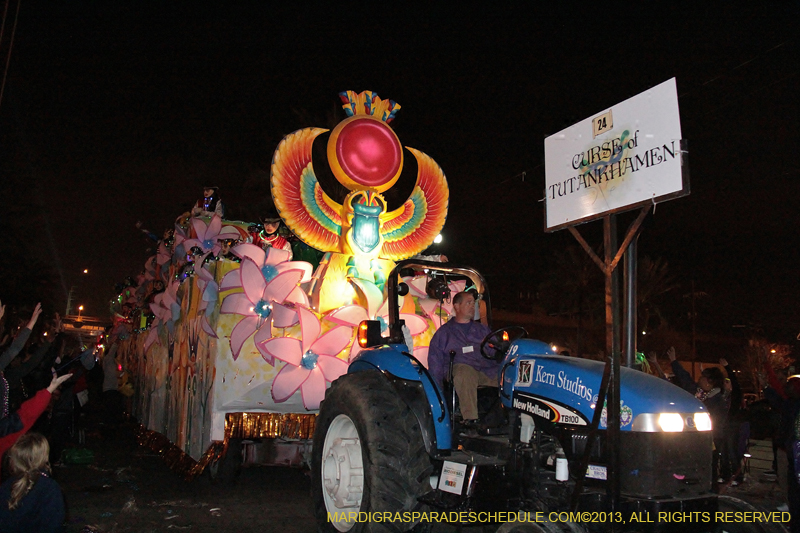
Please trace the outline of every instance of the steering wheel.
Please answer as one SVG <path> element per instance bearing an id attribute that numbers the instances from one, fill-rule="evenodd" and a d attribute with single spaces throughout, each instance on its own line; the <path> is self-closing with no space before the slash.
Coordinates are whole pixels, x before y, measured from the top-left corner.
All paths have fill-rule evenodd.
<path id="1" fill-rule="evenodd" d="M 499 360 L 508 349 L 511 343 L 521 338 L 525 338 L 528 334 L 525 328 L 521 326 L 512 326 L 505 328 L 500 328 L 493 331 L 486 336 L 481 343 L 480 348 L 481 355 L 486 359 L 495 360 Z M 490 348 L 495 352 L 491 354 L 486 348 Z M 506 341 L 503 337 L 504 332 L 508 338 Z"/>

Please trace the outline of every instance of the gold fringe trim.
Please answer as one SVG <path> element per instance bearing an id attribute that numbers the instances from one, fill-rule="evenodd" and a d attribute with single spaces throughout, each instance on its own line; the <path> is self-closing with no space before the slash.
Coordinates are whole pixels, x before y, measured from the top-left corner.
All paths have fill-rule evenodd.
<path id="1" fill-rule="evenodd" d="M 162 434 L 148 429 L 140 424 L 136 431 L 137 441 L 139 445 L 148 449 L 161 456 L 169 468 L 189 481 L 201 474 L 208 465 L 222 457 L 227 447 L 227 439 L 223 442 L 214 442 L 204 454 L 198 462 L 183 451 Z"/>
<path id="2" fill-rule="evenodd" d="M 226 417 L 225 432 L 226 438 L 273 438 L 280 437 L 294 439 L 312 439 L 314 431 L 316 418 L 316 414 L 290 414 L 268 413 L 228 413 Z"/>
<path id="3" fill-rule="evenodd" d="M 162 434 L 148 429 L 140 424 L 136 430 L 137 443 L 161 456 L 169 468 L 189 481 L 200 475 L 208 465 L 222 458 L 227 450 L 229 438 L 274 438 L 279 437 L 295 439 L 312 439 L 315 426 L 316 414 L 244 413 L 230 413 L 226 415 L 225 432 L 225 441 L 214 441 L 198 462 L 183 451 Z"/>

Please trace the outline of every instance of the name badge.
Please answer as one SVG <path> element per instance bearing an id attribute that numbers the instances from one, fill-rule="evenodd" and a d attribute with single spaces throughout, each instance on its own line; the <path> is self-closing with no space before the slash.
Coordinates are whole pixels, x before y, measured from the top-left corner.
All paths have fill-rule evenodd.
<path id="1" fill-rule="evenodd" d="M 462 353 L 470 353 L 474 351 L 473 346 L 466 346 L 462 348 Z"/>

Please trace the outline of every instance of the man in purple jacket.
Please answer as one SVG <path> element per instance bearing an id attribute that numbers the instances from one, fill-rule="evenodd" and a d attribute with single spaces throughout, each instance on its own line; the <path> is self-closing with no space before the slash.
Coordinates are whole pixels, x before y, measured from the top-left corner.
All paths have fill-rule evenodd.
<path id="1" fill-rule="evenodd" d="M 455 352 L 453 382 L 459 401 L 463 420 L 466 425 L 473 423 L 478 419 L 477 390 L 479 386 L 498 386 L 497 375 L 500 363 L 483 357 L 480 352 L 480 344 L 490 331 L 487 326 L 473 320 L 476 302 L 472 292 L 461 292 L 452 297 L 455 316 L 437 330 L 430 343 L 428 355 L 429 371 L 440 387 L 449 370 L 450 356 L 451 351 Z"/>

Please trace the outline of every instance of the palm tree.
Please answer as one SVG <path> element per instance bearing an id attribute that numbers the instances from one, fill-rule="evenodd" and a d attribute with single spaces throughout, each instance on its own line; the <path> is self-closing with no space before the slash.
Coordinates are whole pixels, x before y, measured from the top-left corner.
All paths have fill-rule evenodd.
<path id="1" fill-rule="evenodd" d="M 646 331 L 668 325 L 668 321 L 663 312 L 663 296 L 679 287 L 679 283 L 669 271 L 668 262 L 662 258 L 653 259 L 645 255 L 639 262 L 638 269 L 638 282 L 637 293 L 638 315 L 639 324 Z"/>
<path id="2" fill-rule="evenodd" d="M 576 348 L 578 356 L 583 353 L 582 331 L 584 314 L 588 311 L 590 322 L 594 322 L 595 313 L 600 313 L 603 308 L 604 296 L 601 271 L 580 246 L 572 245 L 554 253 L 550 262 L 551 268 L 539 288 L 541 302 L 549 312 L 577 317 Z"/>

